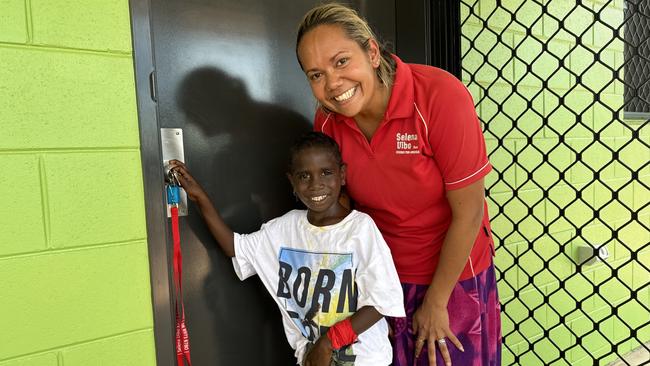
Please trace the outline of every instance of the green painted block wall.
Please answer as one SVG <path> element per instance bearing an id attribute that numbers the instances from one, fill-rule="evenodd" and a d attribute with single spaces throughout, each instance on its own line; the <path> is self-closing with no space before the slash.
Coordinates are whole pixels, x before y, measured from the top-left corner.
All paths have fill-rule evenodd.
<path id="1" fill-rule="evenodd" d="M 150 281 L 146 233 L 128 1 L 50 0 L 0 0 L 0 125 L 4 134 L 0 144 L 0 183 L 9 194 L 4 196 L 0 211 L 0 323 L 5 331 L 0 333 L 0 366 L 155 365 L 155 356 Z"/>
<path id="2" fill-rule="evenodd" d="M 623 354 L 640 346 L 640 342 L 630 338 L 632 328 L 641 342 L 650 341 L 650 326 L 643 326 L 648 319 L 650 273 L 639 263 L 649 263 L 650 191 L 650 150 L 640 141 L 650 141 L 650 125 L 618 117 L 623 105 L 623 43 L 609 27 L 620 28 L 624 19 L 622 1 L 591 0 L 578 2 L 569 0 L 520 1 L 512 0 L 463 0 L 461 4 L 463 80 L 474 96 L 478 113 L 485 127 L 486 142 L 495 171 L 486 178 L 493 231 L 500 241 L 495 262 L 502 275 L 497 285 L 503 302 L 504 365 L 604 365 Z M 577 251 L 585 244 L 606 245 L 611 255 L 606 263 L 578 266 Z M 637 291 L 637 300 L 629 301 L 632 291 Z"/>
<path id="3" fill-rule="evenodd" d="M 4 42 L 25 43 L 27 40 L 27 28 L 26 24 L 27 18 L 25 12 L 25 5 L 24 0 L 0 0 L 0 42 Z"/>

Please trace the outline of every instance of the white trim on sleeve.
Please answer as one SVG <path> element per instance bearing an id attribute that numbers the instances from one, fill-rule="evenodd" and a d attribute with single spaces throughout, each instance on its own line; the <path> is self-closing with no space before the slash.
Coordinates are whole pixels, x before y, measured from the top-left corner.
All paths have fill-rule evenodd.
<path id="1" fill-rule="evenodd" d="M 445 182 L 445 185 L 451 185 L 459 183 L 469 179 L 478 174 L 490 164 L 489 160 L 488 162 L 480 168 L 475 172 L 468 176 L 459 180 L 458 180 L 451 182 Z"/>

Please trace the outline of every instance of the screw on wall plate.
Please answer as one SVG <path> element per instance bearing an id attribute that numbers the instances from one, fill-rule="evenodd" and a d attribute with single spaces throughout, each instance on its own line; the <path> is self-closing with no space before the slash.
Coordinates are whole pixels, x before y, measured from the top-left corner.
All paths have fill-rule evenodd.
<path id="1" fill-rule="evenodd" d="M 602 261 L 606 261 L 609 257 L 609 252 L 606 246 L 604 245 L 603 245 L 599 247 L 598 252 L 598 258 Z"/>

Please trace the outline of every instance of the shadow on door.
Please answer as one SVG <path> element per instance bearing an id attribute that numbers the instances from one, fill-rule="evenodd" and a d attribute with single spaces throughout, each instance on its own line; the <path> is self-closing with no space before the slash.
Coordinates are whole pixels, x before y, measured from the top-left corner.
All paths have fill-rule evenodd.
<path id="1" fill-rule="evenodd" d="M 187 163 L 197 180 L 202 183 L 227 223 L 237 232 L 246 233 L 258 230 L 261 223 L 294 208 L 290 186 L 285 176 L 288 147 L 299 134 L 312 128 L 307 119 L 293 111 L 273 104 L 253 101 L 242 81 L 214 68 L 194 69 L 180 84 L 176 99 L 178 107 L 186 117 L 184 125 Z M 251 365 L 290 365 L 295 360 L 283 334 L 281 319 L 274 303 L 257 278 L 241 282 L 235 277 L 230 260 L 221 253 L 195 208 L 186 219 L 183 233 L 185 272 L 184 278 L 185 300 L 194 358 L 198 364 Z"/>

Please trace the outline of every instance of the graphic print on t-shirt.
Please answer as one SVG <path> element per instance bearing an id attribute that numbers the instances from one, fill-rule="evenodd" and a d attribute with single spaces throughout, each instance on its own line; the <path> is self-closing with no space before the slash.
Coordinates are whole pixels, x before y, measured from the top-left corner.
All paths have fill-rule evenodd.
<path id="1" fill-rule="evenodd" d="M 337 322 L 348 317 L 356 311 L 357 297 L 358 292 L 354 280 L 352 254 L 316 253 L 285 248 L 281 248 L 279 256 L 279 280 L 277 288 L 277 295 L 286 310 L 303 335 L 312 342 L 316 340 L 320 334 Z"/>

